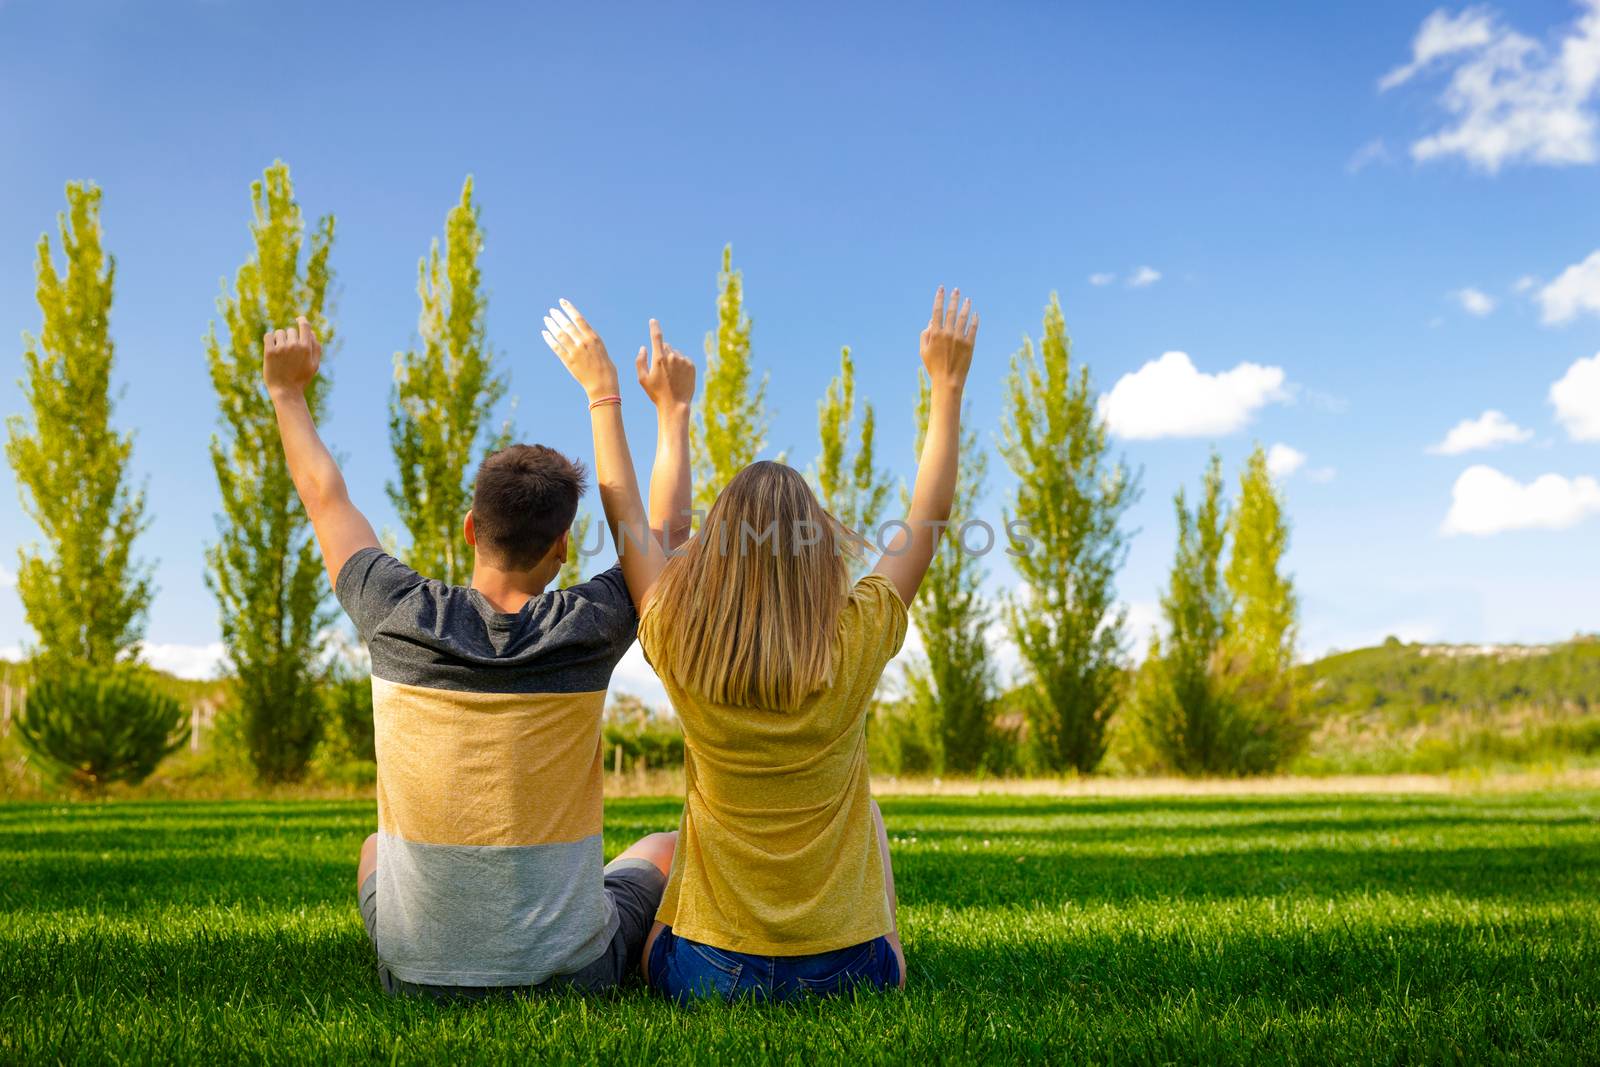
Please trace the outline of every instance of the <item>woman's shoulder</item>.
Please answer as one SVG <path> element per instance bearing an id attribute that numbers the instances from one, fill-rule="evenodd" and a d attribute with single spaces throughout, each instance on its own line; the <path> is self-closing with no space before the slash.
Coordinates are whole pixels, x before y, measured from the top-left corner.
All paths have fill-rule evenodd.
<path id="1" fill-rule="evenodd" d="M 904 638 L 908 620 L 906 607 L 892 581 L 882 574 L 870 573 L 854 584 L 840 619 L 840 637 L 845 644 L 874 648 L 889 647 L 888 656 L 892 657 L 898 650 Z"/>

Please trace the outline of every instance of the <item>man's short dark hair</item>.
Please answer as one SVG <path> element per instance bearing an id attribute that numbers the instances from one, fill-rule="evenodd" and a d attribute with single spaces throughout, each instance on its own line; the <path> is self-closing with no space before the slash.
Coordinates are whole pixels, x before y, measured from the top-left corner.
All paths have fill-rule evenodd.
<path id="1" fill-rule="evenodd" d="M 572 524 L 587 481 L 582 465 L 543 445 L 515 444 L 486 456 L 476 475 L 472 506 L 478 551 L 489 565 L 508 570 L 526 570 L 533 567 Z"/>

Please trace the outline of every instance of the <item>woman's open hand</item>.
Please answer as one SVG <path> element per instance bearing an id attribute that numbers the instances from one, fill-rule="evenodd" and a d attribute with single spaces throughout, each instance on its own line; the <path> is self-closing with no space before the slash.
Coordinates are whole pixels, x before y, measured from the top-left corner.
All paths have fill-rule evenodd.
<path id="1" fill-rule="evenodd" d="M 599 336 L 570 302 L 562 298 L 560 309 L 552 308 L 544 319 L 543 339 L 583 388 L 591 401 L 618 394 L 618 377 L 616 368 Z"/>
<path id="2" fill-rule="evenodd" d="M 961 303 L 959 289 L 953 289 L 947 305 L 944 286 L 940 286 L 935 295 L 930 322 L 921 335 L 921 359 L 934 385 L 962 386 L 970 368 L 979 318 L 972 310 L 970 300 Z"/>

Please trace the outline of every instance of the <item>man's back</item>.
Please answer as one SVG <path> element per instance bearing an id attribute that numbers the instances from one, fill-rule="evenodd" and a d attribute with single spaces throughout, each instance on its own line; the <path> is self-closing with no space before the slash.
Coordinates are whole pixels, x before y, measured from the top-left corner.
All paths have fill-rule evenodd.
<path id="1" fill-rule="evenodd" d="M 581 968 L 604 952 L 618 919 L 602 887 L 600 721 L 610 672 L 634 639 L 636 616 L 619 570 L 613 569 L 577 587 L 534 596 L 518 614 L 501 613 L 477 591 L 426 579 L 377 548 L 357 551 L 340 570 L 335 592 L 371 650 L 378 777 L 377 950 L 393 975 L 405 982 L 441 986 L 531 985 Z"/>

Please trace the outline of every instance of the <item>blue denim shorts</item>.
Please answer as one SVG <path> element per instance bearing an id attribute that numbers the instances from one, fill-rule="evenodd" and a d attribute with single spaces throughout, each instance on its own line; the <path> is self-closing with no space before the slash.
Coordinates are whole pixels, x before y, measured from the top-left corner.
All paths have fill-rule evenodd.
<path id="1" fill-rule="evenodd" d="M 805 956 L 762 956 L 720 949 L 675 935 L 670 927 L 664 927 L 651 949 L 648 962 L 649 985 L 659 994 L 683 1004 L 698 999 L 794 1001 L 809 996 L 823 996 L 847 993 L 859 986 L 880 990 L 899 987 L 900 975 L 899 962 L 886 936 L 831 952 Z"/>

